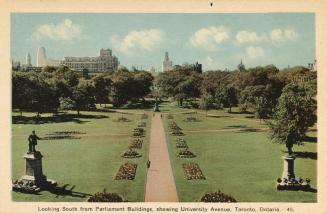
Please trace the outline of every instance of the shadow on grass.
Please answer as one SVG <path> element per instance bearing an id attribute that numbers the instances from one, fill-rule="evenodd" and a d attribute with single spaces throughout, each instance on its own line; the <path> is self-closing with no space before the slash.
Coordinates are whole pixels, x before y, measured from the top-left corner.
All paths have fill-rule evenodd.
<path id="1" fill-rule="evenodd" d="M 226 126 L 229 128 L 250 128 L 246 125 L 229 125 L 231 126 Z"/>
<path id="2" fill-rule="evenodd" d="M 37 124 L 56 123 L 69 122 L 73 122 L 81 124 L 85 123 L 90 121 L 83 121 L 79 119 L 99 119 L 108 118 L 108 116 L 102 115 L 85 115 L 79 114 L 81 115 L 69 114 L 61 114 L 59 115 L 47 117 L 39 117 L 31 116 L 33 117 L 21 116 L 12 116 L 12 124 Z"/>
<path id="3" fill-rule="evenodd" d="M 237 131 L 234 132 L 236 133 L 241 133 L 256 132 L 266 132 L 267 130 L 252 128 L 245 128 L 241 129 Z"/>
<path id="4" fill-rule="evenodd" d="M 303 140 L 303 141 L 311 143 L 317 143 L 317 137 L 305 136 Z"/>
<path id="5" fill-rule="evenodd" d="M 71 186 L 68 190 L 69 184 L 66 184 L 60 187 L 56 186 L 57 187 L 52 187 L 44 190 L 47 191 L 51 193 L 56 195 L 56 199 L 57 198 L 60 196 L 64 196 L 62 197 L 69 196 L 74 197 L 85 198 L 87 196 L 92 196 L 91 194 L 79 192 L 73 191 L 74 190 L 76 186 L 75 185 Z"/>
<path id="6" fill-rule="evenodd" d="M 231 118 L 231 116 L 219 115 L 207 115 L 207 117 L 216 118 Z"/>
<path id="7" fill-rule="evenodd" d="M 301 158 L 316 160 L 317 160 L 317 153 L 315 152 L 293 152 L 296 157 Z"/>

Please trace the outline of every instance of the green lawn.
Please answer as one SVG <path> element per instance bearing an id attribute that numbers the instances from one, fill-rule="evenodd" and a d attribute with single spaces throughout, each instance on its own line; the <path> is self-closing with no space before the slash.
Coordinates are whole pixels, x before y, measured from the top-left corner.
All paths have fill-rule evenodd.
<path id="1" fill-rule="evenodd" d="M 187 115 L 181 114 L 175 114 L 173 120 L 182 128 L 185 133 L 182 137 L 186 140 L 190 150 L 198 156 L 196 158 L 186 159 L 178 158 L 176 155 L 179 149 L 175 147 L 174 137 L 167 133 L 168 145 L 179 198 L 183 202 L 191 202 L 199 199 L 207 192 L 216 191 L 219 189 L 225 193 L 229 194 L 241 202 L 317 202 L 317 193 L 298 191 L 277 191 L 275 186 L 277 178 L 281 176 L 283 168 L 283 161 L 281 157 L 284 153 L 284 145 L 271 143 L 268 137 L 268 132 L 264 131 L 255 131 L 252 129 L 265 128 L 266 126 L 258 120 L 246 118 L 249 115 L 235 114 L 228 114 L 224 111 L 215 110 L 208 113 L 222 116 L 220 117 L 206 117 L 198 112 L 197 117 L 200 121 L 198 122 L 185 122 Z M 297 177 L 311 178 L 313 187 L 316 187 L 316 167 L 317 161 L 314 159 L 298 157 L 295 163 L 295 172 Z M 186 180 L 182 166 L 183 162 L 193 161 L 198 163 L 207 180 L 190 181 Z M 294 146 L 294 152 L 311 152 L 311 154 L 316 154 L 316 143 L 308 142 L 301 146 Z M 167 117 L 164 118 L 165 128 L 167 131 Z M 316 136 L 315 132 L 307 133 L 312 137 Z M 209 132 L 205 130 L 217 130 L 217 132 Z"/>
<path id="2" fill-rule="evenodd" d="M 49 178 L 56 180 L 60 186 L 69 185 L 66 189 L 74 187 L 73 191 L 77 192 L 74 196 L 66 195 L 58 195 L 45 191 L 40 192 L 40 195 L 32 195 L 13 192 L 13 201 L 86 201 L 88 197 L 77 197 L 78 193 L 82 193 L 93 194 L 105 188 L 108 192 L 116 192 L 123 196 L 127 201 L 143 201 L 146 176 L 146 162 L 148 158 L 148 147 L 150 124 L 150 116 L 147 120 L 147 136 L 143 147 L 140 151 L 143 157 L 129 160 L 121 158 L 121 154 L 128 149 L 127 148 L 133 128 L 135 128 L 138 121 L 141 121 L 141 115 L 137 114 L 123 114 L 130 122 L 116 122 L 117 118 L 121 117 L 122 113 L 106 112 L 82 112 L 82 116 L 71 122 L 54 122 L 42 124 L 13 124 L 12 129 L 12 174 L 13 180 L 19 179 L 24 174 L 25 166 L 23 156 L 27 149 L 27 138 L 33 129 L 40 137 L 44 137 L 48 134 L 57 131 L 76 131 L 84 133 L 77 136 L 81 139 L 40 140 L 36 149 L 41 151 L 43 155 L 43 170 L 45 175 Z M 120 166 L 127 161 L 136 162 L 138 165 L 136 176 L 134 181 L 118 181 L 113 179 Z M 35 114 L 24 113 L 24 116 L 31 116 Z"/>

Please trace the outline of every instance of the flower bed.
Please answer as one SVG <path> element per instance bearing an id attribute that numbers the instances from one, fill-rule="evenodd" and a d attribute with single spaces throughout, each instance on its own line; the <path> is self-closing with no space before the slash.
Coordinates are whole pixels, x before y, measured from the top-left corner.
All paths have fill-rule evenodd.
<path id="1" fill-rule="evenodd" d="M 134 180 L 136 172 L 137 166 L 137 164 L 131 163 L 126 163 L 122 165 L 121 165 L 115 177 L 115 180 Z"/>
<path id="2" fill-rule="evenodd" d="M 183 130 L 173 121 L 169 123 L 168 126 L 171 131 Z"/>
<path id="3" fill-rule="evenodd" d="M 122 157 L 125 158 L 137 158 L 143 156 L 136 151 L 131 149 L 122 154 Z"/>
<path id="4" fill-rule="evenodd" d="M 170 132 L 172 133 L 171 134 L 175 136 L 181 136 L 185 134 L 179 130 L 174 130 Z"/>
<path id="5" fill-rule="evenodd" d="M 191 162 L 187 163 L 184 163 L 183 166 L 184 172 L 187 180 L 200 180 L 200 179 L 204 180 L 206 179 L 197 163 Z"/>
<path id="6" fill-rule="evenodd" d="M 134 138 L 131 142 L 129 146 L 131 148 L 137 149 L 141 149 L 142 148 L 143 140 L 140 138 Z"/>
<path id="7" fill-rule="evenodd" d="M 106 193 L 105 191 L 101 193 L 99 193 L 99 192 L 92 196 L 88 199 L 88 202 L 124 202 L 123 198 L 119 195 L 116 193 Z"/>
<path id="8" fill-rule="evenodd" d="M 236 199 L 229 195 L 227 195 L 223 193 L 219 190 L 217 191 L 219 192 L 215 192 L 207 193 L 199 200 L 202 202 L 222 202 L 226 203 L 237 202 Z"/>
<path id="9" fill-rule="evenodd" d="M 190 151 L 187 149 L 179 151 L 177 156 L 181 158 L 193 158 L 197 156 L 195 155 Z"/>
<path id="10" fill-rule="evenodd" d="M 181 138 L 177 138 L 176 141 L 176 147 L 179 148 L 188 148 L 188 146 L 185 140 Z"/>

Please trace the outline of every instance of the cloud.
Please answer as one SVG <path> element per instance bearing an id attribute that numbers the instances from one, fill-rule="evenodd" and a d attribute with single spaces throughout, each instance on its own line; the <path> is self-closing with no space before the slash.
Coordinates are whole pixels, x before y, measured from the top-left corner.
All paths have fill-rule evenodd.
<path id="1" fill-rule="evenodd" d="M 256 32 L 243 30 L 243 31 L 238 32 L 235 38 L 236 38 L 236 43 L 240 44 L 247 43 L 255 43 L 263 41 L 267 41 L 267 37 L 266 34 L 262 34 L 260 37 Z"/>
<path id="2" fill-rule="evenodd" d="M 288 41 L 295 41 L 299 36 L 299 34 L 293 30 L 289 29 L 275 29 L 271 31 L 270 34 L 271 42 L 272 40 L 273 44 L 276 44 Z"/>
<path id="3" fill-rule="evenodd" d="M 71 41 L 75 39 L 80 39 L 81 37 L 81 29 L 79 25 L 75 24 L 69 19 L 66 19 L 61 22 L 56 24 L 52 23 L 45 24 L 38 27 L 36 31 L 33 34 L 34 37 L 38 39 L 43 39 L 62 40 Z"/>
<path id="4" fill-rule="evenodd" d="M 193 36 L 191 36 L 189 40 L 190 44 L 194 47 L 203 49 L 209 51 L 215 51 L 219 50 L 219 45 L 223 42 L 229 38 L 229 34 L 227 30 L 224 26 L 220 26 L 216 27 L 217 26 L 210 26 L 212 27 L 203 28 L 195 32 Z"/>
<path id="5" fill-rule="evenodd" d="M 251 59 L 252 60 L 264 57 L 266 55 L 264 49 L 260 47 L 252 46 L 250 46 L 245 49 L 245 55 L 247 59 Z"/>
<path id="6" fill-rule="evenodd" d="M 111 43 L 120 51 L 128 54 L 132 53 L 136 51 L 146 51 L 150 52 L 158 48 L 163 42 L 164 33 L 161 30 L 157 29 L 150 29 L 148 30 L 132 31 L 123 37 L 118 37 L 120 36 L 115 35 L 110 38 Z"/>

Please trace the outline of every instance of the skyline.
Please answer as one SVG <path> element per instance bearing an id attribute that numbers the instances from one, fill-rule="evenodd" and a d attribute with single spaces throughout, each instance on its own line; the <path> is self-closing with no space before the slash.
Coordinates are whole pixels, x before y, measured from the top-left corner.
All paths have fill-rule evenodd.
<path id="1" fill-rule="evenodd" d="M 37 13 L 12 13 L 11 18 L 11 59 L 24 63 L 26 53 L 30 53 L 32 64 L 36 65 L 36 54 L 38 47 L 45 46 L 47 58 L 58 59 L 68 56 L 98 56 L 100 48 L 110 48 L 121 64 L 129 68 L 134 65 L 139 68 L 148 69 L 154 67 L 156 71 L 160 71 L 165 52 L 168 51 L 170 58 L 174 64 L 193 63 L 198 62 L 203 65 L 204 70 L 227 69 L 231 70 L 235 69 L 242 59 L 246 67 L 261 66 L 273 64 L 280 68 L 299 65 L 305 66 L 315 60 L 315 18 L 313 13 L 276 13 L 254 14 L 77 14 L 54 13 L 49 14 Z"/>

